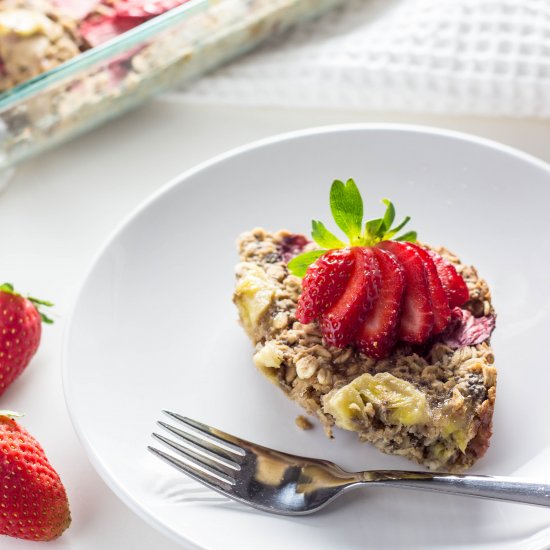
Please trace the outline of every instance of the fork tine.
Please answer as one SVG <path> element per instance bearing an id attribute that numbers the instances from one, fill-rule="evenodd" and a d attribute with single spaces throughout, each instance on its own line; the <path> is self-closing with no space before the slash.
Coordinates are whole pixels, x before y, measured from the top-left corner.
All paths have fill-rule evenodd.
<path id="1" fill-rule="evenodd" d="M 208 443 L 210 449 L 215 448 L 221 448 L 228 452 L 241 457 L 246 456 L 246 451 L 235 443 L 238 439 L 233 436 L 191 419 L 170 411 L 164 410 L 163 413 L 172 418 L 178 421 L 183 425 L 186 432 L 203 443 Z"/>
<path id="2" fill-rule="evenodd" d="M 227 492 L 236 484 L 235 480 L 222 472 L 203 463 L 183 451 L 176 449 L 180 454 L 180 458 L 177 458 L 156 448 L 149 446 L 148 449 L 156 455 L 177 469 L 185 473 L 194 479 L 212 488 L 217 488 Z M 168 445 L 173 448 L 172 445 Z"/>
<path id="3" fill-rule="evenodd" d="M 215 467 L 220 466 L 231 471 L 238 471 L 242 468 L 235 462 L 206 449 L 198 445 L 186 438 L 184 433 L 163 422 L 158 423 L 172 433 L 182 438 L 181 444 L 165 437 L 159 434 L 153 433 L 152 436 L 173 449 L 181 453 L 188 455 L 194 455 L 203 462 Z"/>
<path id="4" fill-rule="evenodd" d="M 215 455 L 223 458 L 233 463 L 240 464 L 243 460 L 244 456 L 237 455 L 232 452 L 227 451 L 225 447 L 212 443 L 207 439 L 193 429 L 186 429 L 188 426 L 182 426 L 183 429 L 173 426 L 162 421 L 157 421 L 157 424 L 178 438 L 178 441 L 182 442 L 184 446 L 196 447 L 194 450 L 202 449 Z"/>

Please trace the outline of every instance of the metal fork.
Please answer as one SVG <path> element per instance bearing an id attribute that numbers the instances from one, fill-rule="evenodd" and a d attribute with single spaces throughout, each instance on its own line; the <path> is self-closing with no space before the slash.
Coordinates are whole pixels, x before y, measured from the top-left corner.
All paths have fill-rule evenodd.
<path id="1" fill-rule="evenodd" d="M 550 506 L 550 485 L 505 477 L 383 470 L 349 473 L 330 461 L 301 457 L 281 452 L 246 441 L 196 421 L 168 411 L 162 411 L 178 423 L 176 427 L 161 421 L 159 425 L 176 437 L 177 441 L 153 432 L 153 437 L 167 446 L 178 454 L 178 458 L 153 447 L 147 447 L 154 454 L 191 478 L 232 499 L 270 513 L 286 515 L 305 515 L 319 510 L 344 492 L 363 485 L 379 485 L 463 495 L 498 500 L 544 506 Z"/>

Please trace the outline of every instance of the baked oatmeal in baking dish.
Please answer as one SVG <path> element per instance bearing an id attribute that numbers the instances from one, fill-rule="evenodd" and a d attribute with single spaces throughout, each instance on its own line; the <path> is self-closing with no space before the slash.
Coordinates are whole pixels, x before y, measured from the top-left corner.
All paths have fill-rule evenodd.
<path id="1" fill-rule="evenodd" d="M 490 338 L 496 322 L 489 289 L 474 267 L 464 264 L 448 250 L 417 243 L 415 231 L 397 236 L 405 223 L 392 228 L 395 212 L 392 202 L 385 200 L 386 211 L 383 217 L 363 224 L 363 203 L 353 180 L 346 183 L 336 181 L 331 188 L 331 208 L 337 224 L 351 241 L 345 244 L 319 222 L 313 221 L 312 242 L 304 236 L 286 231 L 271 232 L 258 228 L 243 234 L 238 241 L 240 260 L 236 268 L 237 282 L 234 297 L 242 325 L 255 347 L 254 362 L 259 370 L 309 413 L 317 417 L 331 438 L 334 426 L 357 432 L 360 439 L 371 443 L 383 452 L 403 456 L 432 469 L 459 472 L 469 467 L 486 452 L 489 444 L 496 388 L 496 372 Z"/>

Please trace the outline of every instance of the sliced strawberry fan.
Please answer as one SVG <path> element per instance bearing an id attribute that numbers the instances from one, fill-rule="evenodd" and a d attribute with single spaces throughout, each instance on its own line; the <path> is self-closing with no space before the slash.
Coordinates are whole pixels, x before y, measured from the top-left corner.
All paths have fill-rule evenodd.
<path id="1" fill-rule="evenodd" d="M 303 278 L 302 290 L 295 317 L 302 323 L 319 322 L 326 344 L 341 348 L 351 344 L 366 355 L 376 359 L 387 358 L 399 340 L 414 345 L 422 344 L 443 333 L 450 327 L 452 318 L 451 311 L 465 303 L 470 298 L 467 286 L 452 264 L 434 252 L 418 245 L 416 232 L 410 231 L 396 236 L 410 220 L 408 216 L 394 228 L 395 209 L 390 200 L 383 200 L 386 209 L 383 217 L 368 221 L 363 226 L 363 202 L 355 182 L 351 179 L 344 183 L 338 180 L 333 183 L 330 194 L 330 203 L 334 220 L 350 241 L 347 245 L 327 229 L 322 222 L 312 221 L 312 238 L 322 248 L 301 254 L 289 261 L 288 268 L 294 274 Z"/>

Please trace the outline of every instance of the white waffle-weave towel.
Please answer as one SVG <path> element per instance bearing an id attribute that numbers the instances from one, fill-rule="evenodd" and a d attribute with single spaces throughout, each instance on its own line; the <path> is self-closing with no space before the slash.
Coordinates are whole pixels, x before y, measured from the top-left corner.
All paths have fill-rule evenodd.
<path id="1" fill-rule="evenodd" d="M 318 19 L 273 39 L 251 54 L 209 75 L 181 92 L 186 101 L 271 106 L 338 107 L 441 113 L 550 117 L 550 0 L 349 0 L 344 6 Z"/>

